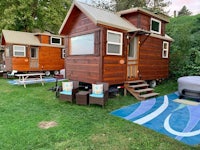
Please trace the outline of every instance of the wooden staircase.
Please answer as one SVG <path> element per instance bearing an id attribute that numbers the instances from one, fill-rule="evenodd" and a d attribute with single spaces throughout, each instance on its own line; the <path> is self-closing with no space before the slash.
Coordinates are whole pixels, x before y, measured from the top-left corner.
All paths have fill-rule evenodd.
<path id="1" fill-rule="evenodd" d="M 143 80 L 137 80 L 133 81 L 126 81 L 124 84 L 124 95 L 128 94 L 127 93 L 127 91 L 131 93 L 136 99 L 140 100 L 144 100 L 149 98 L 158 96 L 159 94 L 160 93 L 155 93 L 153 88 L 149 88 L 149 85 Z"/>

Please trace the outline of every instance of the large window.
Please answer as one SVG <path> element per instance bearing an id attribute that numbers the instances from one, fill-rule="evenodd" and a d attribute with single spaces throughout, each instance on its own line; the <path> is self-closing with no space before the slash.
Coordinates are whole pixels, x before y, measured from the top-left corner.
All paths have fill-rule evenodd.
<path id="1" fill-rule="evenodd" d="M 90 33 L 92 34 L 89 34 L 73 37 L 71 39 L 70 55 L 89 55 L 94 54 L 94 33 Z"/>
<path id="2" fill-rule="evenodd" d="M 168 58 L 169 52 L 169 42 L 164 41 L 163 44 L 162 57 L 163 58 Z"/>
<path id="3" fill-rule="evenodd" d="M 122 55 L 122 48 L 123 34 L 121 32 L 117 32 L 108 30 L 107 33 L 107 55 Z"/>
<path id="4" fill-rule="evenodd" d="M 60 37 L 51 37 L 51 44 L 56 45 L 61 45 L 62 43 L 62 41 Z"/>
<path id="5" fill-rule="evenodd" d="M 161 34 L 161 21 L 157 20 L 153 18 L 151 18 L 151 25 L 150 29 L 151 27 L 151 32 L 159 34 Z"/>
<path id="6" fill-rule="evenodd" d="M 25 57 L 26 55 L 26 47 L 24 46 L 17 45 L 13 45 L 13 55 L 17 57 Z"/>

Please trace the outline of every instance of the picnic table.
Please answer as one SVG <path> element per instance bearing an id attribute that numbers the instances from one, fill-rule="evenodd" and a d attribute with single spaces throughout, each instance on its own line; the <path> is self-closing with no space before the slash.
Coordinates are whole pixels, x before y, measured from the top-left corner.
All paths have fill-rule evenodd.
<path id="1" fill-rule="evenodd" d="M 16 77 L 19 77 L 19 81 L 18 79 L 19 84 L 23 84 L 24 86 L 24 88 L 26 88 L 26 84 L 38 83 L 42 83 L 40 84 L 44 85 L 43 75 L 44 77 L 45 73 L 28 73 L 26 74 L 15 74 Z M 33 78 L 28 78 L 31 77 Z"/>

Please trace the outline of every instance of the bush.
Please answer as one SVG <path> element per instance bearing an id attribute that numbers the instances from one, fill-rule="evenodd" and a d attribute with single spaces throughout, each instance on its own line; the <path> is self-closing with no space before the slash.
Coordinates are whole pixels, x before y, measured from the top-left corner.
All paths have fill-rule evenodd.
<path id="1" fill-rule="evenodd" d="M 172 18 L 171 21 L 167 27 L 167 34 L 169 34 L 174 40 L 171 45 L 170 58 L 170 76 L 176 78 L 183 76 L 196 75 L 200 75 L 200 32 L 199 28 L 200 24 L 200 15 L 195 15 L 197 16 L 185 16 L 176 18 Z"/>

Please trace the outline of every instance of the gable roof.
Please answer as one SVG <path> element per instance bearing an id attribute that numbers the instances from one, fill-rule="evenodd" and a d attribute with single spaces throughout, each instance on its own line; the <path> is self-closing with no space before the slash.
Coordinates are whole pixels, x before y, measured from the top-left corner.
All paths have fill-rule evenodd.
<path id="1" fill-rule="evenodd" d="M 26 45 L 40 45 L 40 42 L 38 38 L 31 33 L 26 32 L 22 32 L 9 30 L 2 30 L 2 35 L 7 43 L 21 44 Z"/>
<path id="2" fill-rule="evenodd" d="M 7 44 L 8 43 L 17 44 L 22 45 L 26 45 L 39 46 L 43 46 L 60 47 L 64 47 L 61 45 L 55 45 L 40 43 L 40 42 L 37 36 L 35 35 L 44 34 L 42 33 L 33 33 L 17 31 L 9 30 L 2 30 L 2 37 L 0 38 L 3 38 L 3 36 Z M 51 36 L 51 34 L 48 35 Z"/>
<path id="3" fill-rule="evenodd" d="M 133 25 L 125 19 L 122 18 L 117 14 L 113 12 L 106 10 L 94 7 L 87 4 L 75 1 L 72 5 L 66 16 L 65 20 L 63 22 L 59 31 L 59 33 L 60 35 L 62 31 L 67 22 L 74 7 L 76 7 L 81 11 L 96 25 L 100 24 L 109 26 L 121 29 L 128 31 L 137 31 L 138 29 Z"/>
<path id="4" fill-rule="evenodd" d="M 124 10 L 117 12 L 120 16 L 123 15 L 136 12 L 141 12 L 149 15 L 164 21 L 167 22 L 169 22 L 169 19 L 170 17 L 164 14 L 156 14 L 147 10 L 143 9 L 144 8 L 134 7 L 136 8 L 132 8 L 125 10 Z"/>

